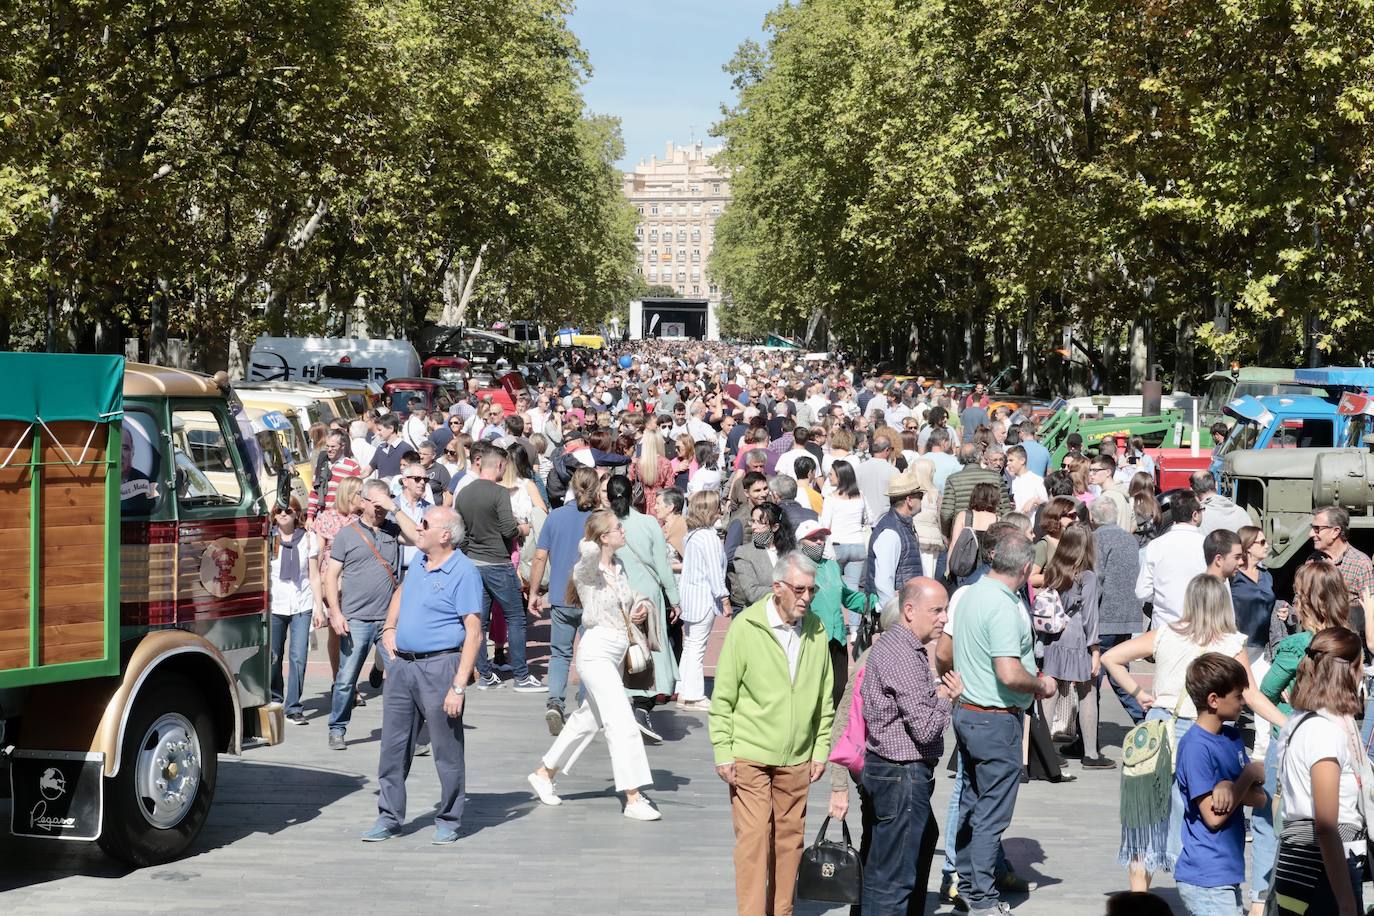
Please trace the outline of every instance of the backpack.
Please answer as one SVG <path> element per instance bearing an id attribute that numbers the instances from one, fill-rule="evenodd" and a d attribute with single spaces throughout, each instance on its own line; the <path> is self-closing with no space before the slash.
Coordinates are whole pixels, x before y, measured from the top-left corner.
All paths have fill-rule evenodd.
<path id="1" fill-rule="evenodd" d="M 1146 720 L 1127 732 L 1122 747 L 1122 771 L 1120 797 L 1120 813 L 1123 849 L 1166 849 L 1174 766 L 1171 738 L 1175 719 L 1171 718 Z"/>
<path id="2" fill-rule="evenodd" d="M 856 778 L 862 774 L 865 756 L 866 736 L 866 724 L 863 717 L 863 704 L 861 696 L 861 689 L 867 666 L 856 671 L 846 727 L 828 758 L 829 762 L 845 766 Z"/>
<path id="3" fill-rule="evenodd" d="M 1033 628 L 1037 633 L 1048 636 L 1060 635 L 1066 627 L 1070 616 L 1064 605 L 1059 592 L 1052 588 L 1042 588 L 1037 590 L 1031 612 Z"/>
<path id="4" fill-rule="evenodd" d="M 964 526 L 955 542 L 950 548 L 947 561 L 948 571 L 955 576 L 961 578 L 968 576 L 977 568 L 979 557 L 979 546 L 976 532 L 972 528 L 972 511 L 966 511 Z"/>

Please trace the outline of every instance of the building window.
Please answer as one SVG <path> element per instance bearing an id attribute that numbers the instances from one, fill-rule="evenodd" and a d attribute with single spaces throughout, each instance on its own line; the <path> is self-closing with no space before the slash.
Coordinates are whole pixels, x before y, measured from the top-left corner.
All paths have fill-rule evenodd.
<path id="1" fill-rule="evenodd" d="M 648 272 L 648 277 L 650 281 L 656 281 L 658 277 L 658 272 L 655 268 L 651 267 Z"/>
<path id="2" fill-rule="evenodd" d="M 651 242 L 658 242 L 658 232 L 655 230 L 650 232 L 649 238 Z M 640 234 L 642 235 L 642 230 L 640 230 Z"/>
<path id="3" fill-rule="evenodd" d="M 701 191 L 701 185 L 691 185 L 690 190 L 691 194 L 699 194 Z"/>
<path id="4" fill-rule="evenodd" d="M 657 205 L 652 205 L 650 209 L 652 215 L 658 215 L 659 210 Z"/>
<path id="5" fill-rule="evenodd" d="M 700 280 L 700 268 L 693 268 L 691 272 L 691 276 L 693 281 Z"/>
<path id="6" fill-rule="evenodd" d="M 713 183 L 712 188 L 712 193 L 717 195 L 721 193 L 721 183 Z"/>
<path id="7" fill-rule="evenodd" d="M 718 287 L 714 284 L 710 284 L 708 288 L 709 294 L 713 296 L 718 293 Z"/>
<path id="8" fill-rule="evenodd" d="M 720 215 L 721 211 L 721 207 L 718 203 L 711 206 L 710 211 L 709 211 L 711 215 Z"/>
<path id="9" fill-rule="evenodd" d="M 699 216 L 701 213 L 701 206 L 698 202 L 691 205 L 692 216 Z"/>
<path id="10" fill-rule="evenodd" d="M 644 208 L 642 205 L 637 207 L 638 213 L 640 216 L 644 215 Z"/>
<path id="11" fill-rule="evenodd" d="M 677 290 L 680 294 L 685 292 L 685 286 L 682 284 L 677 284 Z"/>
<path id="12" fill-rule="evenodd" d="M 700 287 L 696 285 L 695 284 L 692 288 L 693 293 L 699 295 L 700 291 Z"/>
<path id="13" fill-rule="evenodd" d="M 687 276 L 686 271 L 679 271 L 677 275 L 677 279 L 681 282 L 686 280 Z"/>
<path id="14" fill-rule="evenodd" d="M 695 262 L 699 262 L 701 258 L 701 253 L 699 249 L 694 249 L 692 252 L 692 260 Z"/>

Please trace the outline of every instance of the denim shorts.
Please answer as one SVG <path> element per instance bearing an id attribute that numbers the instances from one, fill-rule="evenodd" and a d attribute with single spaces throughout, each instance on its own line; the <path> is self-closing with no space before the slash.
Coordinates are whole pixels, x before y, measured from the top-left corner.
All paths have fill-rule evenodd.
<path id="1" fill-rule="evenodd" d="M 1177 889 L 1189 916 L 1242 916 L 1242 904 L 1241 889 L 1237 884 L 1217 887 L 1203 887 L 1178 881 Z"/>

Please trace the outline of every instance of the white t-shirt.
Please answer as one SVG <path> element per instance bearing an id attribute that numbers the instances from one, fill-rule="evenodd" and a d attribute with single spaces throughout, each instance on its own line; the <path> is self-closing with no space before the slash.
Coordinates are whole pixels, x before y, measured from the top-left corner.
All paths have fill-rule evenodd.
<path id="1" fill-rule="evenodd" d="M 1033 499 L 1039 499 L 1042 504 L 1048 501 L 1048 496 L 1043 477 L 1027 471 L 1012 478 L 1011 489 L 1014 507 L 1018 512 L 1028 512 L 1027 502 Z"/>
<path id="2" fill-rule="evenodd" d="M 302 580 L 300 585 L 280 579 L 280 550 L 275 550 L 270 565 L 271 614 L 286 616 L 314 611 L 314 599 L 309 580 L 308 569 L 309 561 L 319 555 L 319 541 L 314 533 L 307 530 L 300 543 L 300 552 Z"/>
<path id="3" fill-rule="evenodd" d="M 1340 824 L 1361 824 L 1358 806 L 1358 788 L 1353 754 L 1362 751 L 1353 719 L 1322 711 L 1314 715 L 1299 712 L 1290 717 L 1279 736 L 1281 759 L 1280 776 L 1285 818 L 1312 818 L 1314 813 L 1311 785 L 1311 766 L 1319 760 L 1334 757 L 1341 769 L 1339 798 Z M 1294 729 L 1303 718 L 1308 718 L 1294 734 Z"/>
<path id="4" fill-rule="evenodd" d="M 1155 669 L 1154 692 L 1157 706 L 1173 711 L 1181 718 L 1195 719 L 1198 710 L 1186 691 L 1186 672 L 1190 664 L 1204 653 L 1215 652 L 1234 659 L 1245 647 L 1245 635 L 1238 633 L 1228 633 L 1208 646 L 1200 646 L 1175 630 L 1171 625 L 1158 628 L 1155 646 Z"/>
<path id="5" fill-rule="evenodd" d="M 847 499 L 836 495 L 825 497 L 819 520 L 821 527 L 828 528 L 831 532 L 831 541 L 835 544 L 867 544 L 867 536 L 863 523 L 866 514 L 865 503 L 861 495 Z"/>

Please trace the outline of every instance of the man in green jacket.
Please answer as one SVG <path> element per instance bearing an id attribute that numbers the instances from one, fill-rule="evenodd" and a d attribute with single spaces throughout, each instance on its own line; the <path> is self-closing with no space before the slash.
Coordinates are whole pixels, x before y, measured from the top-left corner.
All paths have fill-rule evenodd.
<path id="1" fill-rule="evenodd" d="M 736 842 L 734 854 L 739 916 L 791 916 L 797 871 L 804 844 L 804 818 L 809 785 L 823 774 L 830 749 L 833 677 L 824 623 L 807 611 L 816 592 L 816 566 L 798 551 L 782 556 L 774 567 L 772 593 L 737 615 L 728 630 L 716 670 L 709 723 L 717 774 L 729 785 Z"/>

